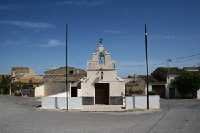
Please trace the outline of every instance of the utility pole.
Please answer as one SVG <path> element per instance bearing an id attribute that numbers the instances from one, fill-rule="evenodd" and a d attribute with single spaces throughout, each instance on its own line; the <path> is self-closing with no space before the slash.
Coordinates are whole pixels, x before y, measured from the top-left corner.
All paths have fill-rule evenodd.
<path id="1" fill-rule="evenodd" d="M 169 88 L 170 81 L 169 81 L 170 67 L 170 62 L 172 62 L 172 60 L 171 59 L 167 59 L 167 79 L 166 80 L 167 84 L 166 88 L 167 86 L 167 98 L 170 98 L 169 94 L 170 96 L 169 91 L 170 91 Z M 166 95 L 165 94 L 165 96 L 166 96 Z"/>
<path id="2" fill-rule="evenodd" d="M 9 92 L 10 97 L 12 94 L 12 80 L 10 83 Z"/>
<path id="3" fill-rule="evenodd" d="M 66 52 L 65 50 L 66 54 L 66 70 L 65 68 L 66 72 L 66 81 L 65 79 L 66 83 L 66 108 L 68 111 L 68 89 L 69 91 L 68 86 L 68 24 L 66 24 Z"/>
<path id="4" fill-rule="evenodd" d="M 147 32 L 147 28 L 145 23 L 145 50 L 146 64 L 146 79 L 147 93 L 147 110 L 149 110 L 149 81 L 148 68 L 148 53 L 147 40 L 147 34 L 148 36 Z"/>
<path id="5" fill-rule="evenodd" d="M 13 77 L 11 73 L 10 85 L 9 88 L 9 94 L 11 97 L 12 93 L 12 85 L 14 77 L 14 75 Z"/>

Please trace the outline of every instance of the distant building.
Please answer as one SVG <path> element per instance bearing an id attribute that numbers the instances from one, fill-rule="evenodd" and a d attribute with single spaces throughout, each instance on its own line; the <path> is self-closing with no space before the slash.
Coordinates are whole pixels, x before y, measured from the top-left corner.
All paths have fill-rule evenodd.
<path id="1" fill-rule="evenodd" d="M 34 96 L 35 92 L 35 88 L 41 85 L 42 83 L 43 85 L 43 76 L 37 75 L 31 68 L 25 67 L 12 67 L 11 71 L 12 83 L 12 92 L 16 94 L 17 92 L 17 95 L 21 95 Z"/>
<path id="2" fill-rule="evenodd" d="M 169 71 L 164 72 L 160 72 L 161 74 L 161 75 L 165 76 L 165 80 L 159 80 L 152 76 L 151 75 L 151 79 L 149 85 L 149 91 L 150 93 L 154 93 L 160 95 L 161 98 L 180 98 L 181 96 L 181 95 L 176 88 L 174 88 L 170 87 L 171 82 L 178 76 L 179 76 L 181 72 L 185 71 L 194 72 L 199 72 L 199 67 L 183 67 L 183 69 L 174 68 L 173 67 L 171 72 L 171 68 L 164 68 Z M 197 93 L 197 98 L 200 98 L 200 89 Z"/>
<path id="3" fill-rule="evenodd" d="M 139 95 L 145 95 L 147 94 L 146 77 L 145 75 L 134 75 L 134 77 L 129 76 L 129 77 L 125 79 L 126 83 L 126 96 Z M 164 81 L 160 81 L 154 78 L 152 77 L 154 76 L 149 76 L 149 93 L 152 95 L 160 95 L 160 97 L 165 98 L 166 96 L 165 90 L 166 88 L 166 82 Z"/>
<path id="4" fill-rule="evenodd" d="M 145 93 L 145 87 L 146 83 L 145 80 L 145 76 L 141 75 L 136 75 L 132 76 L 128 76 L 127 78 L 124 78 L 126 84 L 125 85 L 125 95 L 127 96 L 140 95 L 144 95 Z"/>
<path id="5" fill-rule="evenodd" d="M 52 95 L 64 92 L 66 91 L 66 67 L 59 67 L 61 68 L 53 69 L 49 70 L 45 72 L 44 79 L 44 85 L 37 88 L 37 90 L 38 94 L 35 95 L 40 96 L 45 96 Z M 68 67 L 68 86 L 69 84 L 71 85 L 71 89 L 70 96 L 77 96 L 77 89 L 80 89 L 80 79 L 86 76 L 86 72 L 84 70 L 72 67 Z M 44 92 L 42 93 L 38 93 L 40 92 Z"/>
<path id="6" fill-rule="evenodd" d="M 36 74 L 31 68 L 25 67 L 12 67 L 11 71 L 11 75 L 14 77 L 20 77 L 28 75 L 36 75 Z"/>
<path id="7" fill-rule="evenodd" d="M 200 71 L 200 67 L 183 67 L 183 70 L 186 71 L 191 71 L 195 72 Z"/>

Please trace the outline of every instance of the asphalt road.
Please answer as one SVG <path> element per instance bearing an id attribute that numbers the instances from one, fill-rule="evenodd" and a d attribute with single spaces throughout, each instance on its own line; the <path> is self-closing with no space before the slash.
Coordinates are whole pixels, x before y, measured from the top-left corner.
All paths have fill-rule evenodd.
<path id="1" fill-rule="evenodd" d="M 41 103 L 32 98 L 11 97 L 7 96 L 0 96 L 0 133 L 196 133 L 200 131 L 200 100 L 161 100 L 161 111 L 153 112 L 142 112 L 138 113 L 134 112 L 70 112 L 38 110 L 33 108 Z"/>

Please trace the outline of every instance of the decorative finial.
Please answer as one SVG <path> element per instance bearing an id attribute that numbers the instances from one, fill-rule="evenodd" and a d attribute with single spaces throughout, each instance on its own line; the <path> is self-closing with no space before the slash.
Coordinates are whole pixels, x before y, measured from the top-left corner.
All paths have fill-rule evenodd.
<path id="1" fill-rule="evenodd" d="M 99 40 L 99 44 L 102 44 L 103 40 L 103 38 L 100 38 Z"/>

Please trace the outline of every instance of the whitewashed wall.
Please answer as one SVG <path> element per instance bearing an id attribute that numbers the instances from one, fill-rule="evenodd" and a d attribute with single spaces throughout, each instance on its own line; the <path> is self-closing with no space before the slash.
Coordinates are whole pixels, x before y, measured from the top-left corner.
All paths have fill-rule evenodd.
<path id="1" fill-rule="evenodd" d="M 147 97 L 145 96 L 134 96 L 132 97 L 126 97 L 126 109 L 146 109 L 147 107 Z M 150 109 L 159 109 L 160 107 L 160 96 L 156 95 L 150 95 L 149 98 L 149 105 Z"/>
<path id="2" fill-rule="evenodd" d="M 111 70 L 113 71 L 103 71 L 104 73 L 103 80 L 98 80 L 100 76 L 100 71 L 98 74 L 98 71 L 87 71 L 87 79 L 81 82 L 82 97 L 83 96 L 90 96 L 94 97 L 95 95 L 95 88 L 94 84 L 97 83 L 109 83 L 110 86 L 109 87 L 110 92 L 109 93 L 110 96 L 121 96 L 123 92 L 124 95 L 125 93 L 125 81 L 122 80 L 122 81 L 119 80 L 117 74 L 116 70 Z"/>
<path id="3" fill-rule="evenodd" d="M 44 85 L 42 85 L 35 88 L 35 97 L 41 97 L 45 96 L 45 92 L 44 88 L 45 90 Z"/>
<path id="4" fill-rule="evenodd" d="M 42 108 L 45 109 L 67 109 L 67 101 L 66 97 L 43 97 L 42 100 Z M 82 109 L 82 98 L 80 97 L 75 97 L 71 98 L 68 98 L 68 109 L 78 109 L 78 110 Z"/>
<path id="5" fill-rule="evenodd" d="M 43 97 L 42 100 L 42 108 L 47 109 L 66 109 L 66 97 Z M 132 109 L 146 109 L 147 107 L 147 105 L 146 96 L 130 96 L 125 98 L 125 105 L 127 110 Z M 82 108 L 82 98 L 80 97 L 74 97 L 72 98 L 68 98 L 68 108 L 71 109 L 76 109 L 81 110 Z M 149 105 L 150 109 L 159 109 L 160 107 L 160 97 L 157 95 L 153 95 L 149 96 Z"/>
<path id="6" fill-rule="evenodd" d="M 153 91 L 152 90 L 152 84 L 150 82 L 148 86 L 149 92 Z M 147 93 L 147 85 L 145 85 L 145 96 Z"/>
<path id="7" fill-rule="evenodd" d="M 41 107 L 44 109 L 55 109 L 56 107 L 55 101 L 56 101 L 55 97 L 42 97 L 42 101 L 41 104 L 42 102 Z"/>
<path id="8" fill-rule="evenodd" d="M 125 103 L 126 109 L 130 110 L 128 109 L 134 109 L 135 107 L 135 97 L 133 96 L 127 96 L 125 99 Z"/>
<path id="9" fill-rule="evenodd" d="M 200 99 L 200 88 L 197 92 L 197 99 Z"/>

